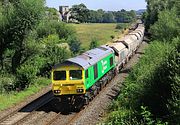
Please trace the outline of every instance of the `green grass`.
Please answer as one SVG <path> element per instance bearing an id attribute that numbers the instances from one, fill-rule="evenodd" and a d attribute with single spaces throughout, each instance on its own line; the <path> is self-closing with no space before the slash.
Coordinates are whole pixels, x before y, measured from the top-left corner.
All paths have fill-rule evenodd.
<path id="1" fill-rule="evenodd" d="M 98 44 L 99 45 L 105 44 L 111 41 L 111 36 L 118 36 L 122 33 L 121 30 L 115 29 L 115 28 L 117 24 L 115 23 L 105 23 L 101 24 L 97 23 L 89 23 L 87 24 L 68 24 L 71 26 L 75 27 L 77 34 L 78 38 L 79 38 L 82 44 L 82 47 L 86 49 L 89 49 L 89 46 L 92 40 L 93 39 L 97 39 L 99 41 Z"/>
<path id="2" fill-rule="evenodd" d="M 48 79 L 42 78 L 40 78 L 36 80 L 37 82 L 33 85 L 31 86 L 27 89 L 18 93 L 19 92 L 13 92 L 9 94 L 0 94 L 0 111 L 8 108 L 12 106 L 17 103 L 21 102 L 22 101 L 28 97 L 36 93 L 42 89 L 43 87 L 47 86 L 50 82 L 50 80 Z"/>

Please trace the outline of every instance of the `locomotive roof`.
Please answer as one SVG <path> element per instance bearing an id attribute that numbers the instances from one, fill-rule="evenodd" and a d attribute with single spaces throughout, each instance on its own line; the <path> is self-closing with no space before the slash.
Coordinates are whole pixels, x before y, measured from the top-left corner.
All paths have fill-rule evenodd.
<path id="1" fill-rule="evenodd" d="M 97 48 L 90 50 L 80 55 L 73 58 L 68 59 L 64 62 L 60 64 L 55 65 L 54 68 L 57 68 L 64 65 L 69 64 L 73 64 L 83 67 L 85 69 L 86 69 L 90 66 L 96 63 L 101 59 L 109 55 L 109 54 L 114 52 L 112 48 L 109 47 L 104 45 L 105 46 L 101 46 Z"/>

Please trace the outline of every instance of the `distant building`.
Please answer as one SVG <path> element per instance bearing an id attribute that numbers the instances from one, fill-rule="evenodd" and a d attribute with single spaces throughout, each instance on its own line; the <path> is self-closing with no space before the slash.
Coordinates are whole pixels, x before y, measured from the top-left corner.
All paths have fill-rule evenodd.
<path id="1" fill-rule="evenodd" d="M 60 18 L 62 21 L 69 22 L 69 19 L 71 15 L 70 12 L 69 6 L 59 6 Z"/>

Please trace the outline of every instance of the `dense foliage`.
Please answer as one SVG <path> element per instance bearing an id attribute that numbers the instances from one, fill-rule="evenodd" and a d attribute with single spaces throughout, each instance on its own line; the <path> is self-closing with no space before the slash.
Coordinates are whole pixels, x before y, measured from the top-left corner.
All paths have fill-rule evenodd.
<path id="1" fill-rule="evenodd" d="M 168 124 L 173 125 L 180 124 L 180 108 L 179 110 L 180 104 L 180 49 L 179 26 L 180 26 L 179 13 L 180 7 L 177 0 L 167 0 L 163 1 L 157 0 L 147 0 L 148 5 L 147 7 L 147 11 L 144 15 L 145 20 L 144 20 L 147 28 L 151 34 L 152 38 L 151 39 L 152 41 L 137 65 L 133 69 L 123 84 L 120 94 L 110 107 L 110 113 L 108 116 L 106 123 L 109 124 L 123 124 L 140 124 L 155 125 L 153 124 L 162 125 L 166 125 Z"/>
<path id="2" fill-rule="evenodd" d="M 160 123 L 160 118 L 163 122 L 176 123 L 176 125 L 179 121 L 178 115 L 179 113 L 178 105 L 179 101 L 179 85 L 178 85 L 180 78 L 180 67 L 178 64 L 180 60 L 177 58 L 179 55 L 179 45 L 180 39 L 176 39 L 173 41 L 176 45 L 170 43 L 162 44 L 158 41 L 156 41 L 150 45 L 148 49 L 146 49 L 145 55 L 141 58 L 139 62 L 133 69 L 129 76 L 123 84 L 123 87 L 121 88 L 121 92 L 116 101 L 114 101 L 111 107 L 111 111 L 112 111 L 109 115 L 108 122 L 115 124 L 146 124 L 151 125 Z M 149 115 L 145 114 L 148 112 Z M 172 97 L 172 92 L 174 94 Z"/>
<path id="3" fill-rule="evenodd" d="M 175 10 L 176 9 L 171 9 L 173 10 L 166 10 L 159 13 L 158 17 L 158 21 L 154 23 L 154 24 L 150 29 L 150 31 L 152 34 L 153 39 L 157 39 L 162 41 L 164 40 L 168 40 L 168 41 L 173 39 L 173 37 L 176 37 L 180 35 L 180 20 Z"/>
<path id="4" fill-rule="evenodd" d="M 162 0 L 164 1 L 160 0 L 146 0 L 147 4 L 148 4 L 147 8 L 147 12 L 145 14 L 145 20 L 146 28 L 149 29 L 151 25 L 152 25 L 158 20 L 158 16 L 159 12 L 166 10 L 175 9 L 176 9 L 177 16 L 178 15 L 180 14 L 180 10 L 179 5 L 180 7 L 180 2 L 177 0 Z"/>
<path id="5" fill-rule="evenodd" d="M 94 38 L 94 40 L 93 38 L 90 44 L 89 50 L 90 48 L 90 50 L 95 48 L 98 47 L 98 40 Z"/>
<path id="6" fill-rule="evenodd" d="M 136 17 L 135 11 L 131 10 L 132 11 L 127 11 L 123 9 L 120 11 L 107 11 L 107 12 L 101 9 L 97 10 L 98 11 L 93 10 L 89 10 L 84 4 L 81 4 L 77 5 L 73 5 L 71 9 L 71 16 L 72 14 L 71 18 L 77 20 L 82 23 L 86 22 L 93 23 L 112 23 L 116 22 L 121 23 L 128 23 L 134 21 Z"/>
<path id="7" fill-rule="evenodd" d="M 72 44 L 68 41 L 70 36 L 74 35 L 75 31 L 64 23 L 58 21 L 57 16 L 57 11 L 51 8 L 47 8 L 44 4 L 44 0 L 17 0 L 15 1 L 0 1 L 0 12 L 0 53 L 0 92 L 2 93 L 11 91 L 16 90 L 21 90 L 27 87 L 35 82 L 38 77 L 49 77 L 51 68 L 54 64 L 62 62 L 65 59 L 70 57 L 71 55 L 69 44 Z"/>

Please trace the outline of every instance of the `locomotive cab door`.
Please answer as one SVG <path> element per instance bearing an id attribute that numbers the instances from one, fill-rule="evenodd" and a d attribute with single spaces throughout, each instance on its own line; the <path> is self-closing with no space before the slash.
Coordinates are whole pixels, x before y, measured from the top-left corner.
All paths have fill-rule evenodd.
<path id="1" fill-rule="evenodd" d="M 85 76 L 86 84 L 89 84 L 90 83 L 89 70 L 87 68 L 85 71 Z"/>

